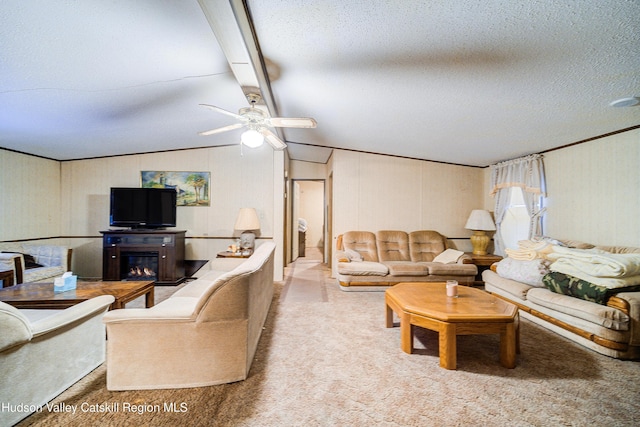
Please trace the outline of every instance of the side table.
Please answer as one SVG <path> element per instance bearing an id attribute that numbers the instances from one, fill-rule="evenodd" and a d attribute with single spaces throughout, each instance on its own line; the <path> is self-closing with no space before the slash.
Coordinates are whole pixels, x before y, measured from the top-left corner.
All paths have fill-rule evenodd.
<path id="1" fill-rule="evenodd" d="M 466 264 L 475 264 L 478 268 L 478 272 L 474 281 L 474 285 L 481 286 L 485 285 L 482 279 L 482 271 L 489 269 L 492 264 L 501 260 L 502 260 L 502 257 L 494 254 L 478 255 L 468 252 L 464 254 L 470 256 L 470 259 L 467 258 L 462 261 Z"/>
<path id="2" fill-rule="evenodd" d="M 0 288 L 8 287 L 14 285 L 14 277 L 13 270 L 6 270 L 4 271 L 0 271 L 0 281 L 2 281 Z"/>
<path id="3" fill-rule="evenodd" d="M 250 254 L 245 255 L 239 252 L 222 251 L 217 253 L 217 258 L 248 258 L 252 255 Z"/>

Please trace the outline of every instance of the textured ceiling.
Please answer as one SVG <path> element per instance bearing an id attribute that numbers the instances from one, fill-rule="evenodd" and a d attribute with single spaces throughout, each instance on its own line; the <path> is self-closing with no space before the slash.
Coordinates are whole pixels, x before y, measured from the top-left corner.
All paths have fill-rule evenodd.
<path id="1" fill-rule="evenodd" d="M 270 81 L 257 83 L 274 115 L 316 118 L 317 129 L 285 129 L 282 135 L 290 144 L 290 157 L 312 161 L 325 161 L 332 147 L 479 166 L 580 141 L 640 124 L 640 107 L 612 108 L 607 104 L 616 99 L 640 94 L 640 1 L 428 1 L 338 1 L 248 0 L 246 4 Z M 202 138 L 197 132 L 233 123 L 233 119 L 198 106 L 203 102 L 234 111 L 247 105 L 242 70 L 227 48 L 227 29 L 220 29 L 211 17 L 224 17 L 223 23 L 229 24 L 230 2 L 240 22 L 243 14 L 242 1 L 200 0 L 161 2 L 154 0 L 4 1 L 0 5 L 0 147 L 62 160 L 238 143 L 240 130 Z M 259 76 L 263 65 L 251 67 Z"/>

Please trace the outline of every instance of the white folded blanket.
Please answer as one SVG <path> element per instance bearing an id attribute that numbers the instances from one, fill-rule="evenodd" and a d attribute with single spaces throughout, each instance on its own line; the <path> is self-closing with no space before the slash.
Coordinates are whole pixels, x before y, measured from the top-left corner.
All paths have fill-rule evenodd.
<path id="1" fill-rule="evenodd" d="M 551 270 L 573 275 L 577 277 L 583 278 L 572 273 L 569 273 L 565 270 L 578 271 L 592 277 L 611 278 L 623 278 L 640 275 L 640 254 L 634 253 L 616 254 L 597 249 L 583 249 L 567 248 L 559 246 L 554 246 L 554 252 L 547 254 L 547 258 L 552 261 Z"/>
<path id="2" fill-rule="evenodd" d="M 518 243 L 518 249 L 505 249 L 505 252 L 508 257 L 516 260 L 525 261 L 531 261 L 537 259 L 545 259 L 547 254 L 553 250 L 553 246 L 552 243 L 546 240 L 520 240 Z"/>

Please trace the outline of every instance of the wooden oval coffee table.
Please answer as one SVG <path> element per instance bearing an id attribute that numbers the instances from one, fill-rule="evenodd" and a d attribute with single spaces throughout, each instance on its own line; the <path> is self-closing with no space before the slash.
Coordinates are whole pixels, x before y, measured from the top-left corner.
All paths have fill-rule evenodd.
<path id="1" fill-rule="evenodd" d="M 500 334 L 500 363 L 507 368 L 514 368 L 516 364 L 516 355 L 519 345 L 518 310 L 517 306 L 489 294 L 479 289 L 463 286 L 458 287 L 459 297 L 446 297 L 446 284 L 438 282 L 428 283 L 400 283 L 386 290 L 385 298 L 386 306 L 386 328 L 393 327 L 393 311 L 400 317 L 401 341 L 401 349 L 410 355 L 413 351 L 413 326 L 422 327 L 439 333 L 439 350 L 440 366 L 446 369 L 456 369 L 456 336 L 476 334 Z"/>

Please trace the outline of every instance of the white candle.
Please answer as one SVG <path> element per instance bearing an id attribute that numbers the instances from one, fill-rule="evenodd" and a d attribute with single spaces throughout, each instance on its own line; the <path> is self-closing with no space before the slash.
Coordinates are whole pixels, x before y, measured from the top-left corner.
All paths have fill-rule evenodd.
<path id="1" fill-rule="evenodd" d="M 458 282 L 454 280 L 448 280 L 446 283 L 446 293 L 448 297 L 457 297 L 458 295 Z"/>

